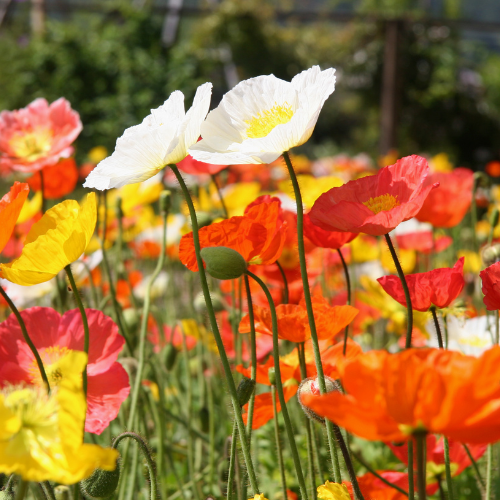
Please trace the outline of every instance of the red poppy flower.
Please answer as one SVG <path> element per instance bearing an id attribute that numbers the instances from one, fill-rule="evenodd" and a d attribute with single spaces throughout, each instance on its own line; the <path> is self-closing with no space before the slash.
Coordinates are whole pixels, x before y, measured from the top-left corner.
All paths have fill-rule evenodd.
<path id="1" fill-rule="evenodd" d="M 426 254 L 434 253 L 438 253 L 449 247 L 453 241 L 451 237 L 447 236 L 444 236 L 434 239 L 432 231 L 416 231 L 411 233 L 399 234 L 396 235 L 398 246 L 401 250 L 414 250 L 418 252 Z"/>
<path id="2" fill-rule="evenodd" d="M 498 262 L 480 271 L 480 277 L 482 281 L 482 291 L 484 295 L 483 300 L 487 310 L 491 311 L 500 309 L 500 262 Z"/>
<path id="3" fill-rule="evenodd" d="M 357 233 L 361 232 L 375 236 L 382 235 L 390 232 L 402 222 L 408 220 L 416 215 L 430 191 L 437 186 L 426 183 L 429 172 L 429 167 L 427 162 L 424 158 L 415 155 L 399 159 L 394 165 L 383 168 L 375 175 L 351 181 L 341 187 L 333 188 L 318 198 L 309 214 L 311 222 L 325 230 Z"/>
<path id="4" fill-rule="evenodd" d="M 457 298 L 463 289 L 465 282 L 463 276 L 464 257 L 461 257 L 456 263 L 453 268 L 443 268 L 435 269 L 429 272 L 406 275 L 406 280 L 410 293 L 413 309 L 420 311 L 427 311 L 433 305 L 439 308 L 447 307 Z M 377 280 L 388 294 L 398 302 L 406 307 L 406 302 L 402 285 L 399 277 L 390 275 L 382 277 Z"/>
<path id="5" fill-rule="evenodd" d="M 87 412 L 85 426 L 85 431 L 100 434 L 118 414 L 121 404 L 128 396 L 130 389 L 128 376 L 121 364 L 116 361 L 125 342 L 114 322 L 100 311 L 91 309 L 86 309 L 90 333 L 90 346 L 87 370 L 88 377 Z M 41 357 L 50 383 L 56 386 L 59 373 L 57 367 L 58 359 L 69 351 L 74 350 L 82 351 L 84 344 L 84 332 L 80 313 L 77 309 L 68 311 L 61 317 L 58 312 L 50 308 L 35 307 L 22 311 L 21 314 L 31 338 Z M 12 314 L 0 326 L 0 385 L 25 383 L 32 385 L 43 385 L 34 356 L 24 340 L 17 319 Z"/>
<path id="6" fill-rule="evenodd" d="M 433 434 L 429 434 L 426 439 L 427 485 L 427 492 L 430 496 L 438 490 L 438 476 L 444 476 L 445 471 L 444 444 L 444 439 Z M 472 464 L 464 448 L 463 444 L 455 440 L 449 439 L 449 449 L 450 465 L 452 476 L 457 476 Z M 397 446 L 391 443 L 387 443 L 396 457 L 400 459 L 404 464 L 408 465 L 408 448 L 407 443 Z M 486 451 L 488 445 L 482 444 L 467 444 L 469 450 L 474 460 L 478 460 Z M 417 456 L 416 448 L 413 449 L 415 464 Z"/>
<path id="7" fill-rule="evenodd" d="M 27 198 L 30 189 L 26 183 L 15 182 L 8 193 L 0 199 L 0 225 L 3 229 L 0 233 L 0 252 L 3 250 L 9 239 L 13 231 L 22 208 Z"/>
<path id="8" fill-rule="evenodd" d="M 479 444 L 494 442 L 500 439 L 500 347 L 496 346 L 477 358 L 442 349 L 408 349 L 395 355 L 384 351 L 372 351 L 358 356 L 353 359 L 339 362 L 338 366 L 346 395 L 334 392 L 320 396 L 302 395 L 302 402 L 316 413 L 329 419 L 364 439 L 387 441 L 406 441 L 417 431 L 441 434 L 458 441 Z"/>
<path id="9" fill-rule="evenodd" d="M 46 199 L 58 199 L 72 192 L 75 187 L 79 177 L 77 166 L 73 158 L 63 159 L 52 165 L 45 166 L 42 170 L 44 185 L 44 195 Z M 41 179 L 40 172 L 36 172 L 27 182 L 34 191 L 41 191 Z"/>
<path id="10" fill-rule="evenodd" d="M 69 157 L 73 151 L 71 145 L 82 129 L 82 125 L 78 113 L 73 110 L 66 99 L 60 98 L 49 105 L 45 99 L 41 98 L 35 100 L 25 108 L 13 111 L 4 111 L 0 113 L 0 170 L 5 171 L 13 170 L 28 173 L 36 171 L 48 165 L 53 164 L 62 157 Z"/>
<path id="11" fill-rule="evenodd" d="M 323 229 L 311 222 L 309 214 L 304 214 L 304 235 L 315 245 L 322 248 L 338 249 L 353 240 L 358 234 L 356 233 L 332 231 Z"/>
<path id="12" fill-rule="evenodd" d="M 406 500 L 409 498 L 392 487 L 388 485 L 376 476 L 370 473 L 367 473 L 357 478 L 359 487 L 365 499 L 388 500 Z M 388 471 L 380 470 L 376 472 L 388 481 L 407 491 L 408 491 L 408 477 L 407 473 L 395 471 Z M 350 482 L 344 481 L 343 484 L 345 484 L 352 498 L 355 498 L 352 487 Z"/>
<path id="13" fill-rule="evenodd" d="M 178 163 L 177 162 L 177 167 L 182 171 L 188 174 L 196 175 L 197 174 L 209 174 L 214 175 L 227 167 L 227 165 L 217 165 L 206 163 L 196 160 L 189 154 L 185 159 Z"/>
<path id="14" fill-rule="evenodd" d="M 315 296 L 313 300 L 313 307 L 317 330 L 319 339 L 328 339 L 333 337 L 348 325 L 358 313 L 357 309 L 351 306 L 329 306 L 327 302 L 323 297 Z M 310 332 L 306 306 L 303 298 L 299 304 L 281 304 L 276 307 L 276 311 L 278 319 L 278 338 L 294 342 L 304 342 L 310 338 Z M 272 322 L 270 309 L 254 305 L 254 318 L 256 331 L 272 336 Z M 240 323 L 239 331 L 249 331 L 249 316 L 245 315 Z"/>
<path id="15" fill-rule="evenodd" d="M 250 208 L 244 216 L 235 216 L 218 223 L 214 223 L 199 230 L 200 248 L 221 246 L 231 248 L 240 253 L 248 264 L 267 264 L 275 262 L 281 254 L 286 235 L 287 223 L 280 220 L 280 206 L 278 202 L 274 201 L 270 203 L 261 203 Z M 186 267 L 194 272 L 198 270 L 194 248 L 192 232 L 182 237 L 179 246 L 179 258 Z"/>
<path id="16" fill-rule="evenodd" d="M 473 172 L 465 168 L 457 168 L 451 172 L 440 172 L 434 173 L 427 178 L 425 185 L 428 187 L 435 183 L 439 183 L 439 187 L 433 190 L 429 193 L 416 217 L 419 221 L 431 223 L 435 227 L 444 227 L 448 228 L 453 227 L 460 223 L 469 209 L 472 200 L 473 178 Z"/>

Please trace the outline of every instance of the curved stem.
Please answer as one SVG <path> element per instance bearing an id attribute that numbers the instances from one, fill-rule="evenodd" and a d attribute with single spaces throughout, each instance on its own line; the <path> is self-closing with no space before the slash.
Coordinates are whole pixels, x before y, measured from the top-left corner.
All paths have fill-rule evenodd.
<path id="1" fill-rule="evenodd" d="M 225 215 L 226 219 L 229 218 L 229 213 L 226 205 L 221 191 L 219 187 L 217 179 L 216 174 L 211 174 L 211 179 L 215 186 Z"/>
<path id="2" fill-rule="evenodd" d="M 384 234 L 388 246 L 401 282 L 404 291 L 407 308 L 408 317 L 407 320 L 407 328 L 406 341 L 405 348 L 411 348 L 412 337 L 413 323 L 413 312 L 411 298 L 408 286 L 406 281 L 405 276 L 398 258 L 390 237 L 389 234 Z"/>
<path id="3" fill-rule="evenodd" d="M 86 313 L 73 276 L 70 265 L 65 266 L 65 270 L 69 280 L 82 320 L 84 332 L 84 351 L 88 356 L 89 350 L 90 339 L 89 336 L 89 328 Z M 83 372 L 82 376 L 83 380 L 83 391 L 86 397 L 87 393 L 87 365 L 86 365 Z"/>
<path id="4" fill-rule="evenodd" d="M 249 280 L 247 274 L 244 277 L 248 306 L 248 311 L 250 327 L 251 364 L 251 379 L 256 380 L 257 366 L 256 343 L 256 336 L 254 314 Z M 251 447 L 252 426 L 255 400 L 255 391 L 253 391 L 249 402 L 248 411 L 247 426 L 246 430 L 248 437 L 249 446 Z"/>
<path id="5" fill-rule="evenodd" d="M 326 386 L 315 322 L 307 271 L 305 252 L 303 224 L 303 203 L 299 185 L 288 152 L 284 152 L 283 155 L 287 167 L 294 191 L 297 207 L 297 232 L 299 261 L 303 286 L 304 300 L 306 304 L 309 325 L 310 329 L 316 369 L 317 370 L 320 394 L 326 394 Z M 332 466 L 336 461 L 336 450 L 333 433 L 333 424 L 327 419 L 325 419 L 325 424 Z M 333 471 L 336 483 L 342 480 L 338 478 L 334 467 Z"/>
<path id="6" fill-rule="evenodd" d="M 288 304 L 289 302 L 289 292 L 288 281 L 285 273 L 281 265 L 277 259 L 276 264 L 279 270 L 283 280 L 283 296 L 282 303 L 284 304 Z"/>
<path id="7" fill-rule="evenodd" d="M 250 484 L 254 494 L 259 494 L 258 485 L 249 448 L 244 425 L 238 400 L 236 388 L 227 356 L 217 322 L 211 298 L 203 262 L 200 253 L 200 245 L 198 231 L 198 224 L 194 207 L 189 191 L 176 165 L 172 164 L 170 166 L 179 183 L 189 210 L 193 231 L 193 241 L 202 289 L 213 334 L 216 342 L 224 372 L 227 381 L 235 417 L 237 422 L 241 446 L 249 478 Z"/>
<path id="8" fill-rule="evenodd" d="M 274 428 L 277 453 L 278 461 L 278 465 L 280 472 L 280 476 L 283 493 L 283 498 L 285 499 L 288 497 L 287 492 L 287 488 L 285 472 L 283 461 L 282 449 L 279 431 L 278 416 L 276 400 L 276 389 L 274 385 L 272 385 L 271 390 L 273 406 Z"/>
<path id="9" fill-rule="evenodd" d="M 166 238 L 167 219 L 168 213 L 165 209 L 162 214 L 163 222 L 163 228 L 160 255 L 158 259 L 156 267 L 151 276 L 146 288 L 140 334 L 139 343 L 139 353 L 138 366 L 135 378 L 128 422 L 128 429 L 132 428 L 136 413 L 139 396 L 142 386 L 142 375 L 144 370 L 147 339 L 147 328 L 150 309 L 151 297 L 151 291 L 153 284 L 163 267 L 165 260 Z"/>
<path id="10" fill-rule="evenodd" d="M 28 345 L 31 351 L 34 356 L 41 375 L 42 380 L 46 384 L 48 393 L 50 394 L 50 386 L 44 367 L 42 360 L 39 354 L 28 333 L 24 322 L 21 315 L 16 307 L 12 301 L 3 288 L 0 285 L 0 293 L 7 303 L 9 307 L 14 314 L 18 322 L 21 329 L 22 334 L 25 341 Z"/>
<path id="11" fill-rule="evenodd" d="M 443 349 L 444 347 L 442 335 L 440 325 L 437 317 L 436 308 L 435 306 L 431 306 L 431 308 L 430 308 L 433 318 L 436 330 L 437 337 L 438 341 L 438 345 L 440 349 Z"/>
<path id="12" fill-rule="evenodd" d="M 346 282 L 347 294 L 347 305 L 351 305 L 351 286 L 349 272 L 344 258 L 342 252 L 340 248 L 338 248 L 337 251 L 343 267 Z M 347 342 L 348 338 L 349 324 L 345 328 L 344 340 L 343 351 L 343 355 L 346 356 Z"/>
<path id="13" fill-rule="evenodd" d="M 369 473 L 370 473 L 379 479 L 384 483 L 389 486 L 406 496 L 408 496 L 408 492 L 388 480 L 379 474 L 378 474 L 376 470 L 371 467 L 364 459 L 360 454 L 358 454 L 351 450 L 352 454 L 361 465 L 367 469 Z"/>
<path id="14" fill-rule="evenodd" d="M 151 451 L 149 447 L 143 438 L 137 434 L 133 432 L 123 432 L 114 439 L 112 443 L 112 448 L 117 449 L 118 445 L 123 439 L 128 438 L 132 439 L 136 441 L 147 463 L 150 481 L 150 500 L 156 500 L 158 492 L 157 490 L 157 486 L 156 469 L 154 460 L 153 460 Z M 135 470 L 131 473 L 135 474 Z"/>
<path id="15" fill-rule="evenodd" d="M 476 461 L 472 455 L 467 445 L 463 443 L 462 444 L 462 445 L 469 459 L 470 460 L 476 475 L 477 479 L 483 490 L 484 490 L 485 486 L 485 483 L 478 466 Z"/>
<path id="16" fill-rule="evenodd" d="M 278 324 L 276 311 L 272 297 L 266 285 L 258 276 L 247 270 L 246 273 L 256 281 L 260 285 L 266 296 L 270 307 L 272 321 L 273 343 L 273 353 L 276 382 L 276 387 L 280 403 L 286 430 L 291 450 L 298 481 L 302 497 L 307 500 L 308 498 L 306 487 L 296 444 L 293 430 L 286 404 L 281 377 L 280 368 L 278 334 Z"/>
<path id="17" fill-rule="evenodd" d="M 448 496 L 448 500 L 454 500 L 453 486 L 452 482 L 452 478 L 450 464 L 450 458 L 449 443 L 447 438 L 443 436 L 444 444 L 444 450 L 445 466 L 446 480 Z"/>
<path id="18" fill-rule="evenodd" d="M 237 433 L 238 431 L 236 421 L 234 421 L 233 426 L 231 441 L 230 456 L 230 461 L 228 474 L 227 487 L 227 492 L 226 496 L 227 500 L 232 500 L 233 494 L 234 479 L 236 467 L 235 465 L 236 459 L 236 445 Z"/>

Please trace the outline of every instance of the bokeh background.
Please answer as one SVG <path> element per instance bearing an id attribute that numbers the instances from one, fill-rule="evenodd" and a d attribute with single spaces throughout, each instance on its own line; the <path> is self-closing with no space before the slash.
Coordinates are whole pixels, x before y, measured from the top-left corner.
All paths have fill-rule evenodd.
<path id="1" fill-rule="evenodd" d="M 242 79 L 270 73 L 287 80 L 314 64 L 337 67 L 338 85 L 321 114 L 314 136 L 301 150 L 311 158 L 345 152 L 351 155 L 364 152 L 376 160 L 396 150 L 398 155 L 446 153 L 453 163 L 482 171 L 488 162 L 500 160 L 500 2 L 496 0 L 359 0 L 355 1 L 303 0 L 0 0 L 0 109 L 16 109 L 41 96 L 51 101 L 64 95 L 80 114 L 85 128 L 77 142 L 77 160 L 82 161 L 93 147 L 101 145 L 111 150 L 124 129 L 141 121 L 151 108 L 158 107 L 175 88 L 183 91 L 189 105 L 196 87 L 206 81 L 214 82 L 213 108 L 225 92 Z"/>

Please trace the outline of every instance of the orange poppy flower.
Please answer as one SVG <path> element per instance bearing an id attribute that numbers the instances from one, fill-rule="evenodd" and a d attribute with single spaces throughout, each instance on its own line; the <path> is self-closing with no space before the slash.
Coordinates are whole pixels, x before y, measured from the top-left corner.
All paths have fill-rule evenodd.
<path id="1" fill-rule="evenodd" d="M 15 182 L 8 193 L 0 199 L 0 225 L 3 229 L 0 233 L 0 253 L 7 243 L 13 231 L 18 218 L 24 203 L 26 200 L 30 189 L 26 183 Z"/>
<path id="2" fill-rule="evenodd" d="M 397 490 L 389 486 L 377 477 L 371 473 L 367 473 L 357 478 L 358 484 L 365 499 L 390 500 L 406 500 L 409 498 Z M 408 477 L 407 473 L 387 470 L 388 471 L 377 471 L 383 478 L 407 491 L 408 489 Z M 355 499 L 352 487 L 350 482 L 344 481 L 343 484 L 345 484 L 351 497 Z"/>
<path id="3" fill-rule="evenodd" d="M 46 166 L 42 169 L 44 185 L 44 195 L 46 199 L 58 199 L 72 192 L 76 185 L 79 175 L 75 160 L 72 158 L 67 158 L 59 161 L 54 164 Z M 38 170 L 27 182 L 34 191 L 41 191 L 41 178 L 40 173 Z"/>
<path id="4" fill-rule="evenodd" d="M 287 225 L 280 217 L 280 204 L 278 200 L 270 203 L 263 202 L 253 206 L 242 216 L 235 216 L 218 223 L 214 223 L 199 230 L 200 248 L 222 246 L 230 248 L 240 253 L 248 264 L 267 264 L 275 262 L 280 255 L 285 241 Z M 193 240 L 193 232 L 182 236 L 179 246 L 179 258 L 186 267 L 193 271 L 198 271 Z"/>
<path id="5" fill-rule="evenodd" d="M 415 431 L 425 431 L 444 435 L 462 442 L 479 443 L 495 442 L 500 438 L 500 346 L 495 346 L 478 358 L 463 355 L 457 352 L 433 349 L 409 349 L 397 354 L 390 354 L 385 351 L 373 351 L 338 364 L 342 382 L 347 395 L 335 392 L 320 396 L 304 395 L 301 402 L 318 414 L 331 420 L 355 434 L 369 440 L 396 441 L 407 441 Z"/>
<path id="6" fill-rule="evenodd" d="M 357 314 L 358 310 L 351 306 L 329 306 L 327 301 L 322 297 L 316 295 L 313 299 L 313 307 L 317 330 L 319 339 L 328 339 L 333 337 L 347 326 Z M 310 332 L 306 306 L 303 298 L 299 304 L 281 304 L 276 307 L 276 311 L 278 319 L 278 338 L 294 342 L 304 342 L 310 338 Z M 272 335 L 272 322 L 270 309 L 254 306 L 255 327 L 257 332 Z M 240 332 L 249 331 L 250 327 L 248 314 L 240 322 Z"/>

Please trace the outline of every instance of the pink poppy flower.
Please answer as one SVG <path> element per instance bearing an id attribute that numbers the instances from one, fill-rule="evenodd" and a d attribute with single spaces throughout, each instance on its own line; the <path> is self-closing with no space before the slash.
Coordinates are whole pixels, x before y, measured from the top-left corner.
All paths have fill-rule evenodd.
<path id="1" fill-rule="evenodd" d="M 87 409 L 85 431 L 100 434 L 117 415 L 122 403 L 128 396 L 130 389 L 128 375 L 120 363 L 116 361 L 124 342 L 114 322 L 100 311 L 91 309 L 86 309 L 90 333 L 90 346 L 87 371 L 88 375 Z M 68 311 L 61 317 L 58 312 L 50 308 L 34 307 L 23 311 L 21 315 L 31 338 L 41 357 L 51 386 L 56 386 L 58 377 L 63 376 L 57 368 L 58 359 L 72 350 L 83 351 L 84 341 L 83 325 L 78 309 Z M 19 384 L 42 385 L 43 383 L 33 355 L 24 340 L 18 322 L 11 314 L 0 326 L 0 387 L 6 384 Z"/>
<path id="2" fill-rule="evenodd" d="M 71 145 L 77 137 L 82 129 L 82 125 L 78 113 L 72 109 L 69 102 L 62 97 L 49 105 L 45 99 L 40 98 L 35 100 L 25 108 L 13 111 L 4 111 L 0 113 L 0 172 L 18 171 L 29 173 L 37 171 L 48 165 L 53 165 L 61 158 L 68 158 L 73 152 Z"/>

